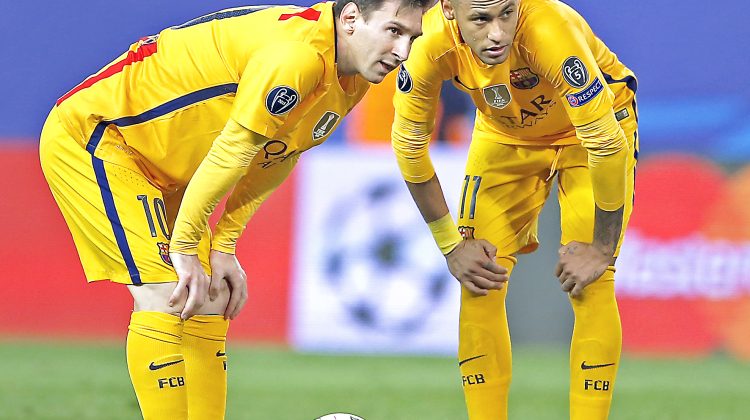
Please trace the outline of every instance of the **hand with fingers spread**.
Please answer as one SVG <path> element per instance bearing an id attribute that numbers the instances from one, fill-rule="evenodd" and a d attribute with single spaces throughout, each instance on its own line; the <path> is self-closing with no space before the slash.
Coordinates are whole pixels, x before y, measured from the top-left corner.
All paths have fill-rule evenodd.
<path id="1" fill-rule="evenodd" d="M 196 314 L 200 308 L 205 302 L 208 295 L 210 280 L 208 276 L 203 268 L 197 255 L 188 255 L 176 253 L 170 253 L 170 257 L 174 268 L 178 276 L 178 282 L 168 302 L 169 306 L 173 306 L 187 297 L 186 303 L 180 315 L 181 319 L 185 320 Z"/>
<path id="2" fill-rule="evenodd" d="M 574 241 L 559 248 L 559 261 L 555 269 L 555 274 L 560 282 L 561 288 L 564 292 L 570 293 L 571 297 L 578 298 L 582 296 L 584 288 L 600 277 L 612 263 L 613 258 L 610 251 L 604 251 L 590 244 Z"/>
<path id="3" fill-rule="evenodd" d="M 486 296 L 490 290 L 500 290 L 508 280 L 507 269 L 497 264 L 495 258 L 497 249 L 486 240 L 468 239 L 460 242 L 451 252 L 446 255 L 447 264 L 451 273 L 463 286 L 475 295 Z"/>
<path id="4" fill-rule="evenodd" d="M 247 283 L 247 277 L 235 255 L 213 250 L 210 255 L 211 272 L 212 271 L 209 293 L 209 297 L 212 301 L 216 299 L 225 281 L 229 288 L 230 294 L 230 298 L 224 313 L 224 319 L 235 319 L 246 303 L 248 298 Z"/>

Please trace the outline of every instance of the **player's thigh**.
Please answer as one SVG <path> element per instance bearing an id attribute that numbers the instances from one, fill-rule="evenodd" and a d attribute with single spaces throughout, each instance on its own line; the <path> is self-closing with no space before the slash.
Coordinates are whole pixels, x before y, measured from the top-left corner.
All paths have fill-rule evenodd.
<path id="1" fill-rule="evenodd" d="M 556 149 L 551 147 L 525 147 L 495 143 L 475 139 L 470 146 L 458 207 L 458 222 L 461 233 L 467 238 L 487 239 L 498 248 L 498 255 L 508 255 L 533 251 L 538 245 L 537 233 L 538 217 L 550 190 L 549 173 L 555 159 Z"/>
<path id="2" fill-rule="evenodd" d="M 561 243 L 566 244 L 572 241 L 591 243 L 593 238 L 595 219 L 595 205 L 591 180 L 587 162 L 588 156 L 586 150 L 579 145 L 573 145 L 565 148 L 561 157 L 562 164 L 566 167 L 561 169 L 558 179 L 558 197 L 561 213 Z M 623 226 L 615 255 L 618 254 L 633 207 L 635 164 L 635 155 L 631 153 L 628 160 Z M 626 136 L 629 136 L 629 143 L 633 144 L 637 132 L 626 132 Z"/>

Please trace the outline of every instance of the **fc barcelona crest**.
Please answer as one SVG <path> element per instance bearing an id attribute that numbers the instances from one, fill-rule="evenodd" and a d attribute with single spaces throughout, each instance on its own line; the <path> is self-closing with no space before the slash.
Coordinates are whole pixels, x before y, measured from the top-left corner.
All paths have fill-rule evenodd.
<path id="1" fill-rule="evenodd" d="M 493 85 L 494 86 L 485 87 L 483 90 L 483 95 L 487 103 L 491 106 L 495 108 L 502 109 L 506 107 L 511 101 L 511 95 L 507 85 L 503 84 Z"/>
<path id="2" fill-rule="evenodd" d="M 169 244 L 167 243 L 162 242 L 158 242 L 157 245 L 159 249 L 160 256 L 163 262 L 170 266 L 173 266 L 171 259 L 169 255 Z"/>
<path id="3" fill-rule="evenodd" d="M 525 67 L 515 70 L 511 70 L 510 75 L 510 81 L 513 87 L 520 89 L 531 89 L 539 84 L 539 77 L 531 71 L 529 67 Z"/>

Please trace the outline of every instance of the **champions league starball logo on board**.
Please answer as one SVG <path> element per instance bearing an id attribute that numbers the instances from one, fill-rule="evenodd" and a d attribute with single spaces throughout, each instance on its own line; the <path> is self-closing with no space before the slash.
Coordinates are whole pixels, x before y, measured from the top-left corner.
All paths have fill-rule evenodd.
<path id="1" fill-rule="evenodd" d="M 267 95 L 265 103 L 267 110 L 273 115 L 281 115 L 287 113 L 297 105 L 299 100 L 299 94 L 291 87 L 282 85 L 274 88 Z"/>
<path id="2" fill-rule="evenodd" d="M 404 217 L 405 208 L 414 204 L 407 201 L 402 184 L 392 179 L 382 179 L 363 186 L 360 192 L 344 197 L 327 217 L 326 231 L 330 233 L 325 242 L 327 248 L 323 253 L 323 267 L 325 282 L 336 291 L 332 294 L 339 300 L 347 315 L 359 328 L 401 335 L 418 332 L 435 307 L 449 294 L 453 279 L 443 262 L 434 260 L 431 256 L 443 260 L 434 249 L 425 249 L 423 223 L 410 217 Z"/>

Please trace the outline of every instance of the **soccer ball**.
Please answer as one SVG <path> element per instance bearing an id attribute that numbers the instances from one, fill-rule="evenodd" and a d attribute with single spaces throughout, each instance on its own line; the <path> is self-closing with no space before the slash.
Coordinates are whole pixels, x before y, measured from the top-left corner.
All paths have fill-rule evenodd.
<path id="1" fill-rule="evenodd" d="M 365 420 L 355 415 L 343 413 L 334 413 L 332 414 L 325 415 L 314 420 Z"/>

